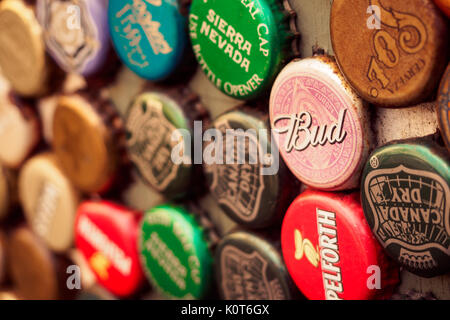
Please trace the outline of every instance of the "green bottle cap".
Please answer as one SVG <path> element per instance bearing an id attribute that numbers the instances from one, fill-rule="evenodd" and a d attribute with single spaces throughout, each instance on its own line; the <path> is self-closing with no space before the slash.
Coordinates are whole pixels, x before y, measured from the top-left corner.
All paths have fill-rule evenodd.
<path id="1" fill-rule="evenodd" d="M 423 277 L 432 277 L 450 272 L 450 170 L 449 165 L 450 159 L 445 149 L 426 139 L 401 141 L 385 146 L 374 151 L 363 172 L 361 191 L 362 204 L 366 218 L 375 235 L 384 247 L 389 255 L 395 259 L 409 271 Z"/>
<path id="2" fill-rule="evenodd" d="M 193 0 L 191 7 L 189 19 L 189 28 L 193 50 L 200 65 L 210 81 L 218 88 L 226 94 L 237 99 L 251 99 L 260 95 L 270 86 L 285 60 L 289 59 L 293 52 L 297 50 L 295 33 L 295 14 L 286 1 L 272 0 Z M 289 26 L 289 18 L 292 18 Z"/>
<path id="3" fill-rule="evenodd" d="M 212 258 L 203 228 L 199 226 L 194 217 L 181 207 L 166 204 L 154 208 L 146 213 L 141 226 L 139 241 L 141 257 L 146 275 L 155 288 L 166 296 L 175 299 L 200 299 L 204 297 L 210 287 L 212 270 Z"/>

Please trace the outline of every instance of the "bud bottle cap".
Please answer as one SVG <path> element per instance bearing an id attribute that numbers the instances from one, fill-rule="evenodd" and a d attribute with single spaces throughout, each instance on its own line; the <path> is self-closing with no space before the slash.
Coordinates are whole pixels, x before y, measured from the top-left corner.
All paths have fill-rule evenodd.
<path id="1" fill-rule="evenodd" d="M 377 105 L 385 107 L 400 107 L 413 105 L 421 102 L 434 92 L 447 63 L 448 43 L 448 29 L 446 20 L 437 7 L 429 0 L 417 0 L 405 1 L 391 0 L 383 1 L 335 0 L 332 5 L 330 26 L 332 44 L 339 66 L 350 83 L 363 99 Z M 349 44 L 349 35 L 352 35 L 351 41 Z"/>
<path id="2" fill-rule="evenodd" d="M 111 106 L 105 101 L 94 101 L 78 94 L 74 94 L 60 97 L 59 101 L 54 114 L 53 125 L 53 148 L 60 161 L 65 173 L 76 187 L 82 191 L 89 193 L 102 191 L 110 185 L 115 175 L 119 162 L 119 145 L 125 142 L 120 140 L 120 134 L 123 127 L 118 115 L 114 114 Z"/>
<path id="3" fill-rule="evenodd" d="M 121 59 L 129 68 L 142 77 L 151 80 L 162 80 L 172 74 L 180 63 L 188 43 L 188 38 L 186 28 L 186 18 L 180 11 L 181 3 L 177 0 L 154 0 L 150 1 L 120 0 L 111 0 L 108 11 L 111 37 L 117 53 Z"/>
<path id="4" fill-rule="evenodd" d="M 320 189 L 333 190 L 342 190 L 356 188 L 359 184 L 359 176 L 369 151 L 372 136 L 368 111 L 363 102 L 349 86 L 341 74 L 333 58 L 326 56 L 318 56 L 311 58 L 294 61 L 287 65 L 278 76 L 272 89 L 270 100 L 270 119 L 273 132 L 283 158 L 288 166 L 297 178 L 309 186 Z"/>
<path id="5" fill-rule="evenodd" d="M 192 166 L 190 157 L 185 158 L 186 151 L 191 149 L 191 140 L 183 134 L 183 130 L 190 132 L 191 124 L 182 106 L 166 94 L 149 91 L 138 96 L 132 103 L 127 112 L 125 127 L 127 140 L 128 154 L 143 181 L 159 192 L 170 197 L 185 193 L 191 179 Z M 173 159 L 174 154 L 178 159 Z"/>
<path id="6" fill-rule="evenodd" d="M 449 164 L 450 159 L 446 150 L 425 140 L 406 140 L 382 147 L 374 151 L 364 169 L 361 187 L 361 196 L 365 215 L 372 231 L 384 247 L 388 254 L 405 267 L 408 271 L 423 277 L 430 277 L 444 274 L 450 271 L 450 172 Z"/>
<path id="7" fill-rule="evenodd" d="M 28 6 L 22 0 L 5 0 L 0 3 L 0 30 L 2 30 L 0 38 L 0 65 L 3 74 L 10 82 L 13 88 L 18 94 L 26 96 L 34 96 L 44 94 L 47 88 L 49 73 L 49 68 L 46 59 L 45 45 L 43 39 L 42 30 L 35 16 L 33 8 Z"/>
<path id="8" fill-rule="evenodd" d="M 73 0 L 37 0 L 36 4 L 36 8 L 38 20 L 43 29 L 44 39 L 49 53 L 63 70 L 83 75 L 88 76 L 97 71 L 102 67 L 105 61 L 110 47 L 109 40 L 107 9 L 107 0 L 95 0 L 97 1 L 83 0 L 79 1 Z"/>
<path id="9" fill-rule="evenodd" d="M 227 95 L 237 99 L 250 99 L 258 97 L 269 88 L 284 62 L 288 60 L 298 50 L 296 46 L 295 13 L 290 7 L 287 1 L 271 0 L 242 1 L 238 0 L 225 1 L 219 0 L 193 0 L 190 11 L 189 22 L 190 35 L 194 53 L 202 69 L 213 84 Z"/>
<path id="10" fill-rule="evenodd" d="M 141 227 L 139 242 L 142 264 L 149 280 L 155 288 L 167 297 L 189 299 L 203 299 L 210 289 L 212 268 L 212 259 L 203 228 L 198 224 L 193 216 L 180 207 L 169 205 L 161 205 L 152 209 L 145 214 Z"/>
<path id="11" fill-rule="evenodd" d="M 215 267 L 216 279 L 219 290 L 222 297 L 227 300 L 289 300 L 293 299 L 293 284 L 282 258 L 281 253 L 272 243 L 261 237 L 255 234 L 242 231 L 238 231 L 225 236 L 219 243 L 215 255 Z"/>
<path id="12" fill-rule="evenodd" d="M 398 279 L 398 272 L 392 272 L 391 267 L 385 254 L 373 235 L 364 217 L 358 193 L 344 194 L 308 190 L 300 195 L 292 204 L 286 213 L 281 232 L 281 241 L 283 256 L 288 269 L 294 281 L 300 290 L 308 299 L 317 300 L 361 300 L 378 298 L 389 294 L 394 284 Z"/>
<path id="13" fill-rule="evenodd" d="M 443 77 L 441 83 L 438 95 L 437 108 L 439 124 L 441 131 L 442 137 L 446 145 L 448 150 L 450 151 L 450 64 L 449 64 Z"/>
<path id="14" fill-rule="evenodd" d="M 32 230 L 43 239 L 44 243 L 52 250 L 60 252 L 67 250 L 73 245 L 73 226 L 75 219 L 75 215 L 79 200 L 79 195 L 63 172 L 56 158 L 53 154 L 42 154 L 32 158 L 25 163 L 20 172 L 18 182 L 19 197 L 27 220 Z"/>
<path id="15" fill-rule="evenodd" d="M 83 255 L 96 277 L 98 282 L 110 292 L 120 297 L 127 297 L 135 293 L 141 286 L 144 280 L 144 276 L 139 259 L 137 240 L 139 225 L 142 215 L 136 212 L 119 205 L 104 201 L 99 202 L 91 201 L 85 201 L 78 208 L 75 226 L 75 240 L 76 246 Z"/>
<path id="16" fill-rule="evenodd" d="M 215 152 L 210 154 L 212 159 L 204 159 L 204 166 L 208 184 L 211 192 L 221 207 L 233 220 L 242 225 L 253 228 L 267 227 L 274 223 L 278 222 L 293 199 L 298 192 L 292 182 L 296 179 L 289 174 L 287 168 L 274 158 L 270 135 L 268 119 L 258 112 L 247 108 L 243 108 L 228 112 L 218 117 L 213 124 L 213 128 L 222 134 L 222 144 L 216 143 L 214 147 Z M 204 149 L 205 156 L 208 150 L 211 151 L 212 144 L 205 144 Z M 244 130 L 241 137 L 237 130 Z"/>
<path id="17" fill-rule="evenodd" d="M 439 8 L 450 18 L 450 0 L 434 0 L 434 1 Z"/>

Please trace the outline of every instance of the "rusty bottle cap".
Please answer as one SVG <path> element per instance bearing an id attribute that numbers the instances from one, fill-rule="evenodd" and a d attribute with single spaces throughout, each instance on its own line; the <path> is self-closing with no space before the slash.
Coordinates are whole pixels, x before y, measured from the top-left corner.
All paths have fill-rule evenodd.
<path id="1" fill-rule="evenodd" d="M 331 14 L 331 37 L 338 64 L 350 83 L 365 100 L 383 107 L 400 107 L 417 104 L 424 101 L 435 90 L 447 62 L 448 44 L 448 33 L 447 22 L 438 9 L 430 0 L 413 0 L 409 1 L 387 0 L 383 1 L 377 0 L 366 1 L 354 0 L 337 0 L 333 2 Z"/>

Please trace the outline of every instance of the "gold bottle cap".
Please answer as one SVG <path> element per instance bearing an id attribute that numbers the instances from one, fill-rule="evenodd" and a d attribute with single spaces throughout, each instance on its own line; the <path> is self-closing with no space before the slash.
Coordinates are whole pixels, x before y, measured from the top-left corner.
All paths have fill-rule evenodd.
<path id="1" fill-rule="evenodd" d="M 116 146 L 119 141 L 114 141 L 112 125 L 121 126 L 117 117 L 113 124 L 108 122 L 107 115 L 101 114 L 103 105 L 98 107 L 92 103 L 86 98 L 78 94 L 60 97 L 55 112 L 53 122 L 53 148 L 66 174 L 77 188 L 84 192 L 90 193 L 101 192 L 109 185 L 113 178 L 117 167 L 117 159 Z"/>
<path id="2" fill-rule="evenodd" d="M 448 30 L 445 18 L 431 0 L 412 0 L 408 1 L 390 0 L 374 0 L 370 1 L 352 0 L 335 0 L 332 5 L 331 16 L 331 39 L 339 66 L 349 82 L 358 92 L 362 98 L 374 104 L 385 107 L 404 107 L 420 103 L 427 99 L 435 90 L 447 63 L 448 51 Z"/>
<path id="3" fill-rule="evenodd" d="M 43 39 L 42 30 L 35 16 L 33 9 L 20 0 L 5 0 L 0 3 L 0 66 L 4 75 L 10 82 L 15 91 L 24 96 L 34 96 L 43 94 L 47 89 L 47 83 L 49 71 L 46 58 L 45 45 Z"/>
<path id="4" fill-rule="evenodd" d="M 56 158 L 53 154 L 42 154 L 32 158 L 25 163 L 19 175 L 18 187 L 19 191 L 19 195 L 26 218 L 33 231 L 42 238 L 46 245 L 52 250 L 60 252 L 67 250 L 72 246 L 73 242 L 74 221 L 79 201 L 79 195 L 61 169 Z"/>
<path id="5" fill-rule="evenodd" d="M 58 298 L 59 294 L 57 275 L 57 267 L 54 258 L 50 252 L 31 230 L 25 227 L 20 227 L 12 232 L 9 236 L 7 241 L 8 247 L 7 246 L 8 269 L 10 275 L 18 296 L 25 299 L 50 300 Z"/>

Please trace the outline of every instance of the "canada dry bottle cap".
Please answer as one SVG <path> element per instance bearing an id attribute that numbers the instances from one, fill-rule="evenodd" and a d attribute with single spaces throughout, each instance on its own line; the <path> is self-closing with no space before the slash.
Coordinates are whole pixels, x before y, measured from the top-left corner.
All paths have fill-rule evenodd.
<path id="1" fill-rule="evenodd" d="M 422 102 L 433 93 L 444 70 L 448 59 L 448 29 L 446 20 L 437 7 L 429 0 L 413 0 L 409 1 L 387 0 L 383 1 L 337 0 L 332 3 L 331 18 L 331 39 L 338 63 L 342 71 L 350 83 L 364 99 L 374 104 L 386 107 L 400 107 L 413 105 Z"/>
<path id="2" fill-rule="evenodd" d="M 372 231 L 391 257 L 395 259 L 409 271 L 423 277 L 430 277 L 450 272 L 450 179 L 449 156 L 447 150 L 434 144 L 434 142 L 423 140 L 399 141 L 375 150 L 366 165 L 363 174 L 361 186 L 361 196 L 365 215 Z"/>

